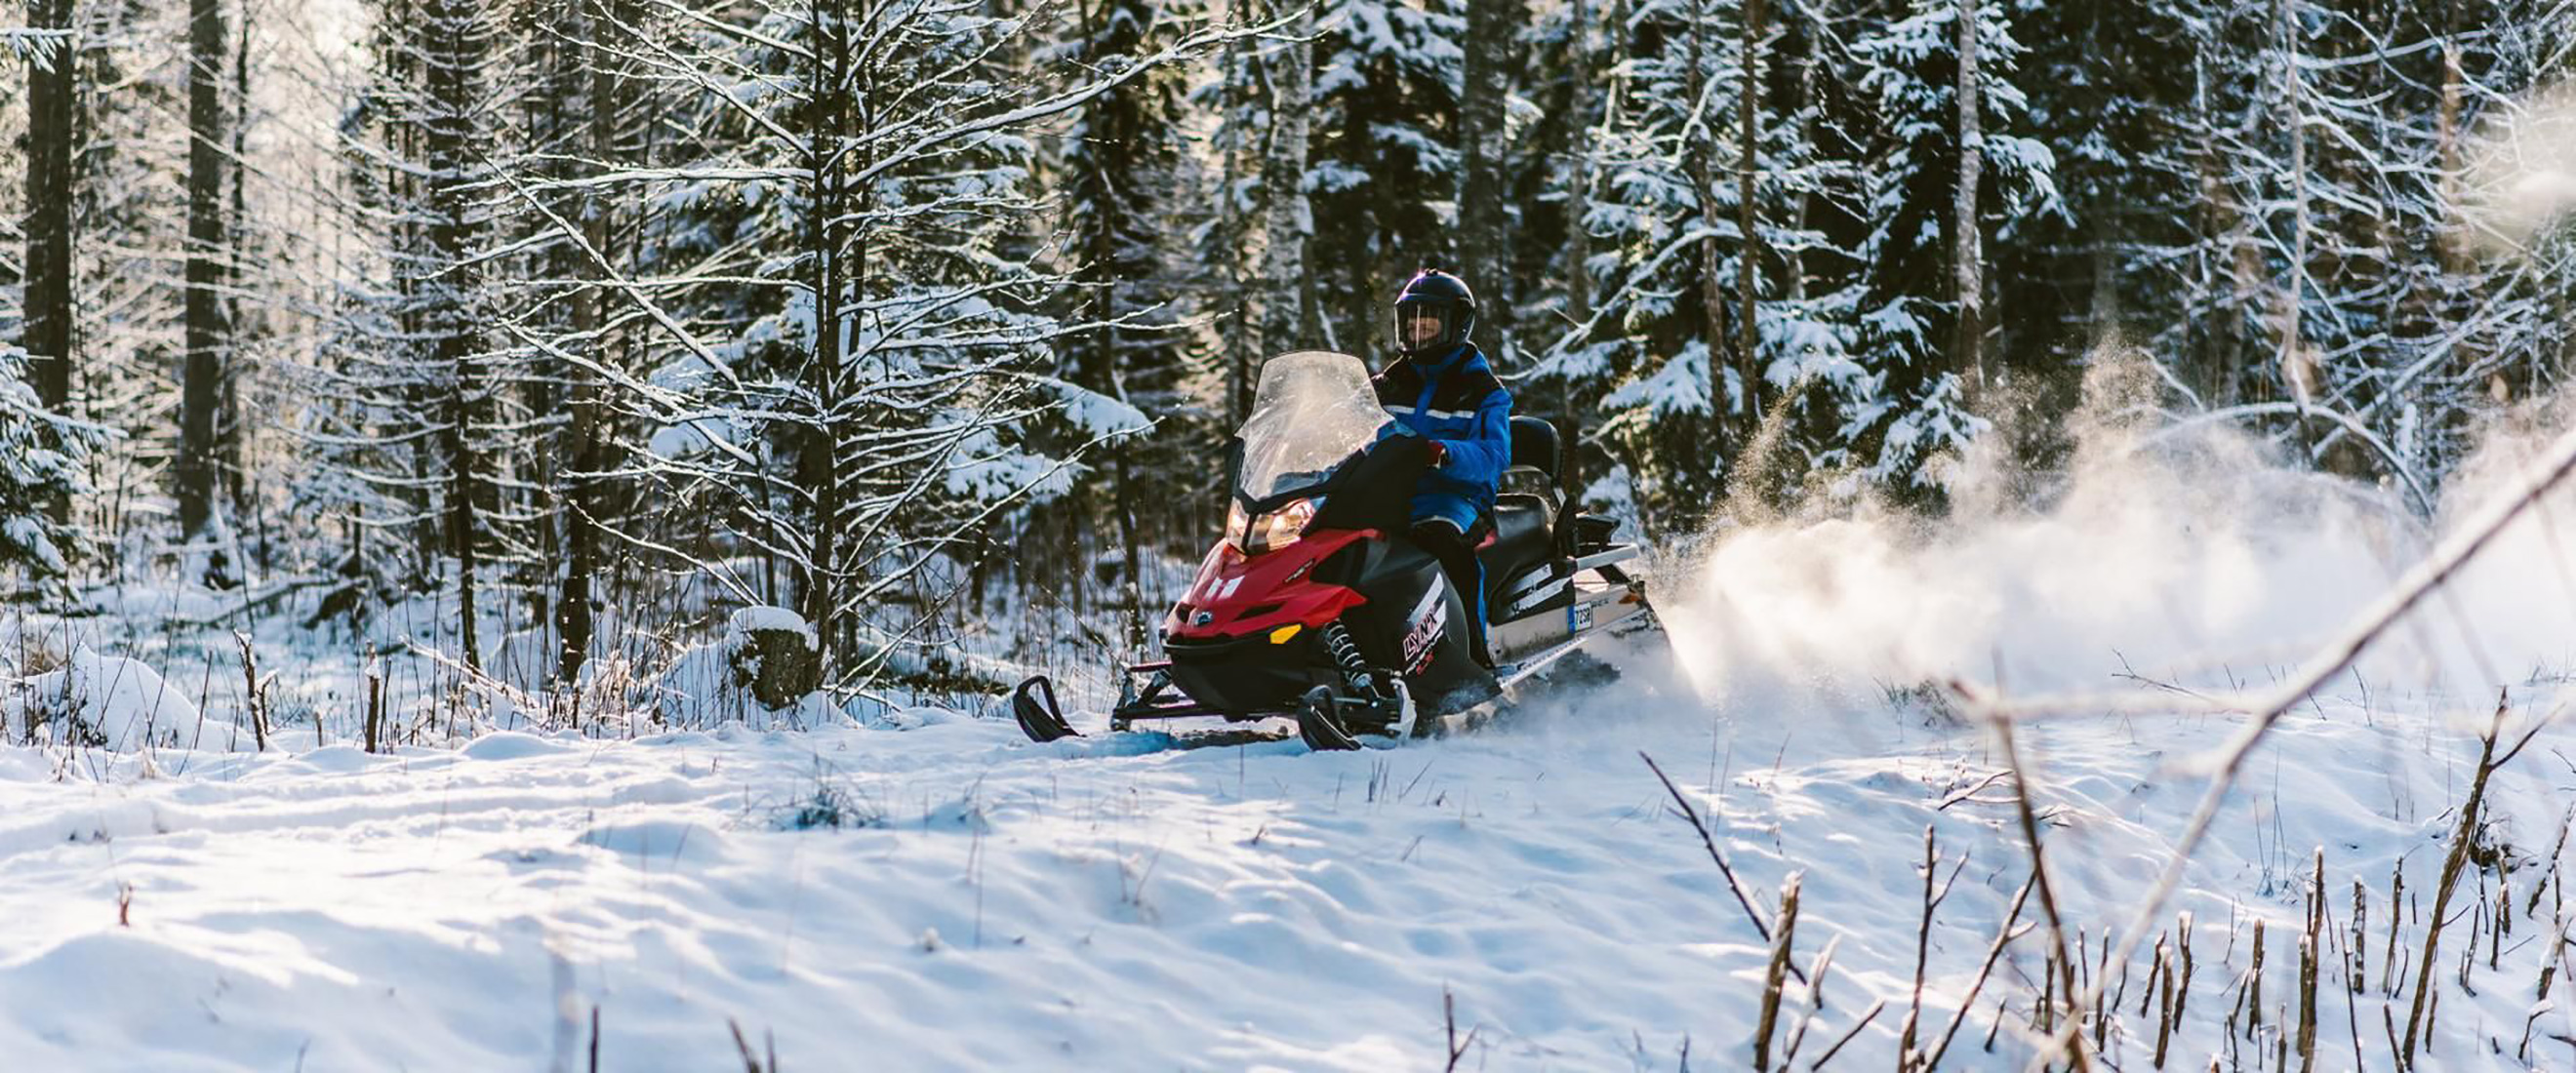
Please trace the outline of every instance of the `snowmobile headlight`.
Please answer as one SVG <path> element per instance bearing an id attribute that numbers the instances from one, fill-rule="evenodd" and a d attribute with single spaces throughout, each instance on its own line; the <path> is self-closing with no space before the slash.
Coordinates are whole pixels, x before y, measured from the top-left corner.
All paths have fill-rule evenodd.
<path id="1" fill-rule="evenodd" d="M 1316 515 L 1318 500 L 1313 498 L 1293 500 L 1276 511 L 1250 518 L 1238 546 L 1248 554 L 1262 553 L 1292 544 L 1301 537 Z M 1229 536 L 1236 532 L 1231 516 L 1229 522 Z M 1242 514 L 1239 504 L 1235 509 L 1235 516 Z"/>
<path id="2" fill-rule="evenodd" d="M 1223 542 L 1240 550 L 1245 547 L 1245 542 L 1250 526 L 1250 519 L 1241 501 L 1231 503 L 1225 526 Z"/>

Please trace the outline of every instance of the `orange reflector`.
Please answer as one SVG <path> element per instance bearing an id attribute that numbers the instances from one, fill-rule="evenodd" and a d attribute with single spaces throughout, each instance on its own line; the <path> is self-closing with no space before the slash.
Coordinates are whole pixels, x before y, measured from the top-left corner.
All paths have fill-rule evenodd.
<path id="1" fill-rule="evenodd" d="M 1271 644 L 1283 644 L 1295 637 L 1302 629 L 1302 624 L 1291 623 L 1271 631 L 1268 636 Z"/>

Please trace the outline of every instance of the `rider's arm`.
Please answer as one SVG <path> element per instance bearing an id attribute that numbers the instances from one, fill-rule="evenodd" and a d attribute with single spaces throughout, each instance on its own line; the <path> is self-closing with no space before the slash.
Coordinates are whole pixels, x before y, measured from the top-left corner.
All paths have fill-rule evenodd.
<path id="1" fill-rule="evenodd" d="M 1511 399 L 1507 390 L 1496 388 L 1480 404 L 1468 438 L 1435 440 L 1444 456 L 1436 466 L 1440 472 L 1453 478 L 1483 484 L 1496 484 L 1510 460 L 1510 421 Z"/>

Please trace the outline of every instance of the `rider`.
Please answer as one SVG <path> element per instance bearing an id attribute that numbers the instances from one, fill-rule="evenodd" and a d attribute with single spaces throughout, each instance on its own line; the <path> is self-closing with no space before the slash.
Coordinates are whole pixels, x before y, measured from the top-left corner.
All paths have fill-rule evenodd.
<path id="1" fill-rule="evenodd" d="M 1472 650 L 1484 660 L 1485 601 L 1482 571 L 1473 549 L 1487 533 L 1500 475 L 1510 461 L 1510 398 L 1469 336 L 1475 321 L 1475 299 L 1463 279 L 1445 272 L 1425 268 L 1407 282 L 1395 302 L 1395 337 L 1400 355 L 1373 378 L 1379 401 L 1395 418 L 1426 443 L 1427 467 L 1416 485 L 1410 507 L 1412 540 L 1438 558 L 1470 611 Z"/>

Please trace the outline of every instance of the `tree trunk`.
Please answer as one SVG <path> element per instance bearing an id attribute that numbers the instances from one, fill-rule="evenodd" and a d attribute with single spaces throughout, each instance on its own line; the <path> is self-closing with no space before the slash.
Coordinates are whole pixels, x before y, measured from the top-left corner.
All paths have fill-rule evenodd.
<path id="1" fill-rule="evenodd" d="M 1312 68 L 1311 44 L 1301 40 L 1280 49 L 1269 66 L 1272 126 L 1263 172 L 1268 201 L 1265 223 L 1265 297 L 1260 352 L 1273 354 L 1311 344 L 1307 336 L 1313 321 L 1314 292 L 1306 267 L 1306 245 L 1312 230 L 1311 209 L 1301 184 L 1307 168 L 1309 137 L 1308 118 Z M 1311 10 L 1300 24 L 1299 38 L 1311 37 L 1313 27 Z M 1293 306 L 1285 298 L 1292 294 L 1300 296 Z"/>
<path id="2" fill-rule="evenodd" d="M 1568 194 L 1568 240 L 1565 271 L 1569 317 L 1578 326 L 1592 319 L 1592 287 L 1588 268 L 1591 235 L 1584 221 L 1589 214 L 1591 186 L 1597 165 L 1597 138 L 1591 134 L 1593 59 L 1590 40 L 1591 20 L 1588 0 L 1573 0 L 1570 13 L 1572 66 L 1569 110 L 1574 142 L 1578 147 Z"/>
<path id="3" fill-rule="evenodd" d="M 217 414 L 216 449 L 220 464 L 219 481 L 237 517 L 252 510 L 251 490 L 245 476 L 247 447 L 240 392 L 240 361 L 232 359 L 247 332 L 240 299 L 247 230 L 245 167 L 234 166 L 228 170 L 229 208 L 226 225 L 224 266 L 228 292 L 224 305 L 224 325 L 229 336 Z M 251 35 L 246 3 L 241 10 L 241 32 L 235 36 L 232 66 L 233 99 L 240 110 L 229 129 L 232 162 L 247 160 L 246 136 L 249 98 L 248 54 Z M 261 539 L 260 570 L 269 569 L 266 538 Z"/>
<path id="4" fill-rule="evenodd" d="M 1817 69 L 1825 63 L 1826 29 L 1833 23 L 1833 0 L 1816 0 L 1805 9 L 1805 54 L 1797 59 L 1799 94 L 1800 151 L 1810 158 L 1823 155 L 1817 131 L 1818 117 L 1825 107 L 1817 89 Z M 1808 297 L 1809 276 L 1803 240 L 1785 254 L 1787 273 L 1786 293 L 1793 301 L 1802 302 Z M 1797 198 L 1791 230 L 1803 236 L 1808 230 L 1816 199 L 1813 184 L 1804 184 Z"/>
<path id="5" fill-rule="evenodd" d="M 602 388 L 595 370 L 579 366 L 568 369 L 571 397 L 569 440 L 571 456 L 563 474 L 564 573 L 556 609 L 558 642 L 557 687 L 576 688 L 595 634 L 594 597 L 601 534 L 599 516 L 606 510 L 599 491 L 606 455 L 600 418 Z M 624 107 L 623 89 L 607 39 L 613 23 L 587 17 L 593 50 L 590 54 L 586 117 L 592 157 L 601 169 L 615 168 L 619 162 L 615 118 Z M 605 325 L 606 271 L 595 258 L 583 258 L 581 271 L 594 282 L 576 293 L 572 307 L 573 326 L 595 364 L 606 365 L 614 360 Z M 597 259 L 608 257 L 615 202 L 603 194 L 590 197 L 583 220 L 586 241 Z"/>
<path id="6" fill-rule="evenodd" d="M 2459 182 L 2462 172 L 2459 131 L 2464 82 L 2459 34 L 2459 6 L 2457 0 L 2444 3 L 2442 45 L 2443 75 L 2437 124 L 2440 170 L 2439 184 L 2441 217 L 2437 226 L 2437 261 L 2446 275 L 2455 277 L 2466 272 L 2469 266 L 2459 213 Z"/>
<path id="7" fill-rule="evenodd" d="M 1507 47 L 1515 28 L 1505 14 L 1505 3 L 1468 3 L 1464 27 L 1462 94 L 1459 111 L 1461 160 L 1458 196 L 1460 223 L 1458 269 L 1472 288 L 1481 289 L 1488 298 L 1480 306 L 1479 325 L 1497 345 L 1508 336 L 1506 287 L 1509 262 L 1502 196 L 1506 181 L 1503 139 Z"/>
<path id="8" fill-rule="evenodd" d="M 2289 141 L 2289 198 L 2294 214 L 2293 241 L 2288 260 L 2289 282 L 2281 293 L 2278 361 L 2284 389 L 2302 409 L 2302 418 L 2318 381 L 2301 341 L 2305 283 L 2311 218 L 2306 199 L 2307 163 L 2298 56 L 2298 34 L 2293 12 L 2294 0 L 2276 0 L 2276 33 L 2281 62 L 2283 122 Z"/>
<path id="9" fill-rule="evenodd" d="M 23 348 L 27 351 L 30 379 L 40 405 L 57 414 L 71 414 L 71 371 L 77 358 L 74 348 L 72 234 L 77 69 L 71 40 L 56 40 L 48 57 L 28 60 L 27 205 Z M 67 31 L 72 27 L 73 0 L 29 0 L 29 29 Z M 55 524 L 68 524 L 70 513 L 68 498 L 57 494 L 46 503 L 47 512 Z"/>
<path id="10" fill-rule="evenodd" d="M 1717 233 L 1721 217 L 1716 192 L 1711 129 L 1702 110 L 1707 97 L 1706 59 L 1710 53 L 1707 41 L 1713 19 L 1707 0 L 1695 0 L 1689 27 L 1687 92 L 1692 103 L 1684 121 L 1685 152 L 1703 235 L 1698 243 L 1701 303 L 1705 321 L 1703 337 L 1706 357 L 1707 393 L 1711 416 L 1712 472 L 1723 473 L 1731 460 L 1730 421 L 1733 411 L 1720 356 L 1726 349 L 1727 301 L 1721 278 L 1722 256 Z"/>
<path id="11" fill-rule="evenodd" d="M 1592 183 L 1598 166 L 1597 143 L 1592 126 L 1594 61 L 1591 45 L 1592 23 L 1588 0 L 1573 0 L 1570 13 L 1572 66 L 1569 109 L 1573 143 L 1580 147 L 1573 163 L 1567 203 L 1568 240 L 1565 267 L 1568 313 L 1573 325 L 1585 325 L 1593 318 L 1592 282 L 1588 268 L 1591 236 L 1587 223 Z M 1577 469 L 1582 430 L 1575 408 L 1573 385 L 1570 379 L 1561 386 L 1558 402 L 1559 454 L 1557 461 L 1557 488 L 1570 499 L 1581 490 Z"/>
<path id="12" fill-rule="evenodd" d="M 1986 381 L 1980 346 L 1983 338 L 1981 240 L 1978 204 L 1983 159 L 1977 65 L 1977 0 L 1959 0 L 1957 45 L 1959 57 L 1958 103 L 1960 160 L 1954 212 L 1954 262 L 1958 310 L 1953 362 L 1972 407 L 1980 398 Z"/>
<path id="13" fill-rule="evenodd" d="M 448 488 L 446 545 L 458 564 L 457 589 L 463 662 L 470 671 L 481 670 L 477 623 L 480 509 L 487 490 L 477 430 L 485 403 L 478 310 L 471 307 L 480 271 L 468 262 L 474 251 L 472 171 L 476 153 L 473 117 L 483 61 L 483 35 L 489 30 L 470 0 L 429 0 L 420 26 L 427 63 L 423 76 L 426 90 L 431 252 L 440 275 L 427 283 L 436 297 L 428 325 L 436 366 L 451 376 L 441 437 Z"/>
<path id="14" fill-rule="evenodd" d="M 845 644 L 839 618 L 842 506 L 843 494 L 837 457 L 844 389 L 842 316 L 844 216 L 849 205 L 837 154 L 847 129 L 850 100 L 848 30 L 844 12 L 829 13 L 818 2 L 811 13 L 813 39 L 822 48 L 810 67 L 817 126 L 810 143 L 808 237 L 815 311 L 815 343 L 806 385 L 817 405 L 813 423 L 806 431 L 799 465 L 814 506 L 812 543 L 803 574 L 803 615 L 821 640 L 826 673 Z"/>
<path id="15" fill-rule="evenodd" d="M 1738 106 L 1741 142 L 1738 183 L 1740 236 L 1738 340 L 1737 349 L 1739 376 L 1744 386 L 1748 427 L 1758 426 L 1762 414 L 1758 391 L 1762 383 L 1757 299 L 1758 265 L 1762 246 L 1756 208 L 1756 179 L 1759 162 L 1758 114 L 1761 95 L 1759 43 L 1764 15 L 1762 0 L 1744 0 L 1744 20 Z"/>
<path id="16" fill-rule="evenodd" d="M 1223 304 L 1230 313 L 1223 332 L 1227 372 L 1224 434 L 1231 435 L 1249 415 L 1255 342 L 1245 257 L 1250 227 L 1237 190 L 1247 170 L 1247 132 L 1241 123 L 1248 109 L 1249 62 L 1245 46 L 1238 40 L 1226 44 L 1224 104 L 1227 140 L 1223 150 L 1218 223 L 1226 277 Z"/>
<path id="17" fill-rule="evenodd" d="M 2194 86 L 2194 115 L 2189 140 L 2200 200 L 2196 213 L 2197 239 L 2192 261 L 2192 293 L 2187 308 L 2194 336 L 2200 341 L 2194 355 L 2199 364 L 2194 378 L 2208 407 L 2231 406 L 2236 371 L 2233 358 L 2235 333 L 2225 324 L 2228 304 L 2219 297 L 2227 290 L 2221 286 L 2223 251 L 2228 236 L 2227 189 L 2214 145 L 2216 126 L 2209 97 L 2209 71 L 2203 49 L 2195 49 L 2193 64 Z"/>
<path id="18" fill-rule="evenodd" d="M 218 288 L 224 272 L 220 259 L 226 231 L 222 210 L 224 138 L 219 89 L 225 49 L 220 0 L 190 0 L 190 57 L 188 81 L 190 143 L 187 200 L 188 241 L 185 266 L 183 390 L 181 394 L 180 451 L 175 465 L 182 536 L 192 541 L 206 528 L 215 496 L 217 467 L 216 420 L 228 333 Z"/>

